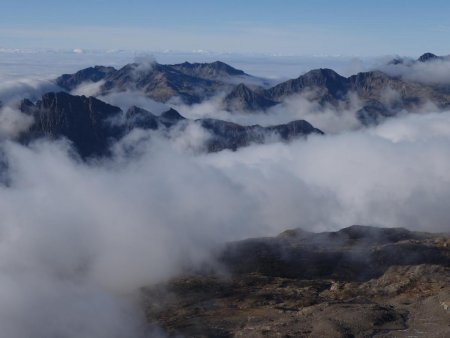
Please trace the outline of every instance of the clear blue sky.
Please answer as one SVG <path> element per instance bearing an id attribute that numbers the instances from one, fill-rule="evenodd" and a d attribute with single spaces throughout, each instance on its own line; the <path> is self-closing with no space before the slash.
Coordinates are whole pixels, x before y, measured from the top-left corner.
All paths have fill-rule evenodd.
<path id="1" fill-rule="evenodd" d="M 162 50 L 208 50 L 222 52 L 297 54 L 306 55 L 322 54 L 333 55 L 374 55 L 387 54 L 416 55 L 426 51 L 442 54 L 450 54 L 450 1 L 438 0 L 389 0 L 347 0 L 196 0 L 166 0 L 162 1 L 140 0 L 69 0 L 0 0 L 0 47 L 13 48 L 84 48 Z"/>

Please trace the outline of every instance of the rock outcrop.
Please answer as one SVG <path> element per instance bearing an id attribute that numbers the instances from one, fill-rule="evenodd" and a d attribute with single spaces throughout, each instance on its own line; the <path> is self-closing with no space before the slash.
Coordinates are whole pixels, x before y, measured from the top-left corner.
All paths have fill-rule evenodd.
<path id="1" fill-rule="evenodd" d="M 165 283 L 142 289 L 143 302 L 148 320 L 161 326 L 170 338 L 179 335 L 186 337 L 370 337 L 443 337 L 449 335 L 448 312 L 444 306 L 450 299 L 450 236 L 445 234 L 418 233 L 399 228 L 387 229 L 358 226 L 353 226 L 336 232 L 312 233 L 300 230 L 289 230 L 273 238 L 253 239 L 229 244 L 220 258 L 231 273 L 224 275 L 205 272 L 180 276 Z"/>

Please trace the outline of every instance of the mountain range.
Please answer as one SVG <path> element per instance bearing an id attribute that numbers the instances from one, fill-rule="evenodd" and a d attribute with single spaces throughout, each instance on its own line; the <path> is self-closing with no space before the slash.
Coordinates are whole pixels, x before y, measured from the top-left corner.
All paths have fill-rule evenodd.
<path id="1" fill-rule="evenodd" d="M 262 337 L 276 334 L 283 337 L 444 337 L 450 335 L 448 318 L 450 306 L 450 234 L 436 234 L 412 231 L 405 229 L 354 225 L 340 230 L 315 233 L 298 228 L 285 231 L 273 237 L 253 238 L 216 245 L 208 260 L 194 267 L 180 259 L 180 274 L 158 284 L 143 286 L 138 293 L 147 323 L 157 326 L 168 337 Z M 238 124 L 226 120 L 207 118 L 191 119 L 179 113 L 177 103 L 192 105 L 213 98 L 220 98 L 222 107 L 231 113 L 270 114 L 270 107 L 282 107 L 286 99 L 301 96 L 324 107 L 339 111 L 354 106 L 356 117 L 365 125 L 372 125 L 401 112 L 413 112 L 429 102 L 442 111 L 450 106 L 450 86 L 434 85 L 411 81 L 376 70 L 345 77 L 330 69 L 314 69 L 296 78 L 270 86 L 262 80 L 219 61 L 211 63 L 185 63 L 170 65 L 151 63 L 132 63 L 120 68 L 96 66 L 58 77 L 55 82 L 64 90 L 46 93 L 37 100 L 23 99 L 15 106 L 20 112 L 32 118 L 32 123 L 16 140 L 25 145 L 39 139 L 67 139 L 82 160 L 112 156 L 114 145 L 135 131 L 147 131 L 150 136 L 167 137 L 189 131 L 190 127 L 200 128 L 206 134 L 203 151 L 216 152 L 228 149 L 233 151 L 252 144 L 262 144 L 276 140 L 284 142 L 323 135 L 322 131 L 303 119 L 267 126 Z M 163 113 L 155 113 L 143 108 L 136 102 L 124 108 L 106 102 L 100 99 L 114 93 L 138 91 L 147 97 L 167 105 Z M 97 82 L 99 90 L 97 97 L 73 94 L 79 86 Z M 443 62 L 448 59 L 427 53 L 412 62 L 423 63 Z M 0 183 L 8 165 L 0 155 Z M 401 59 L 394 59 L 389 65 L 405 64 Z"/>
<path id="2" fill-rule="evenodd" d="M 207 130 L 208 136 L 205 147 L 207 151 L 234 150 L 253 143 L 263 143 L 271 138 L 286 141 L 312 134 L 324 134 L 304 119 L 266 127 L 256 125 L 241 125 L 227 121 L 207 118 L 192 120 L 186 119 L 170 106 L 170 102 L 198 103 L 218 95 L 222 98 L 222 106 L 232 112 L 249 113 L 266 112 L 269 108 L 280 104 L 287 98 L 302 95 L 324 107 L 331 107 L 337 110 L 346 109 L 357 100 L 356 117 L 365 125 L 375 124 L 402 111 L 412 111 L 431 101 L 438 110 L 450 107 L 450 86 L 439 86 L 409 81 L 378 71 L 363 72 L 349 77 L 342 76 L 330 69 L 314 69 L 294 79 L 282 82 L 272 87 L 264 85 L 259 79 L 219 61 L 211 63 L 185 63 L 170 65 L 163 65 L 156 63 L 132 63 L 118 69 L 112 67 L 98 66 L 87 68 L 72 74 L 65 74 L 55 79 L 55 83 L 66 91 L 46 93 L 36 102 L 25 99 L 19 103 L 19 109 L 34 118 L 34 124 L 20 136 L 20 141 L 26 143 L 41 137 L 57 138 L 66 137 L 83 158 L 108 154 L 111 145 L 122 138 L 134 128 L 168 131 L 175 127 L 183 129 L 192 122 Z M 106 103 L 95 97 L 77 96 L 69 93 L 87 83 L 98 83 L 100 96 L 118 92 L 137 91 L 158 102 L 169 103 L 166 111 L 161 114 L 155 114 L 137 106 L 129 107 L 127 111 Z M 447 59 L 427 52 L 414 62 L 434 62 Z"/>
<path id="3" fill-rule="evenodd" d="M 175 99 L 180 99 L 187 104 L 199 103 L 218 95 L 225 95 L 222 101 L 223 108 L 233 112 L 261 112 L 283 102 L 286 98 L 298 95 L 306 95 L 309 100 L 317 102 L 323 106 L 330 106 L 336 109 L 348 109 L 352 102 L 352 97 L 356 95 L 359 101 L 356 114 L 363 124 L 374 124 L 385 118 L 396 114 L 401 111 L 414 111 L 430 101 L 439 109 L 447 109 L 450 105 L 450 88 L 405 80 L 397 76 L 392 76 L 377 70 L 363 72 L 347 77 L 342 76 L 330 69 L 314 69 L 294 79 L 288 80 L 271 87 L 254 85 L 259 80 L 220 61 L 212 63 L 186 63 L 171 65 L 164 65 L 153 63 L 145 66 L 135 63 L 127 65 L 117 70 L 111 67 L 98 66 L 85 69 L 73 74 L 64 74 L 54 81 L 62 88 L 69 91 L 84 83 L 101 81 L 100 95 L 105 95 L 111 92 L 137 90 L 153 100 L 165 103 Z M 431 62 L 448 59 L 430 53 L 424 53 L 416 62 Z M 395 59 L 389 63 L 403 63 L 402 59 Z"/>
<path id="4" fill-rule="evenodd" d="M 34 121 L 31 127 L 20 136 L 20 140 L 26 143 L 38 138 L 46 137 L 53 139 L 64 137 L 70 141 L 78 152 L 83 158 L 108 154 L 110 146 L 135 128 L 147 130 L 156 130 L 167 131 L 175 127 L 184 128 L 190 123 L 197 124 L 206 130 L 210 136 L 206 142 L 206 150 L 212 152 L 227 149 L 235 150 L 253 143 L 263 143 L 268 139 L 276 139 L 287 141 L 312 134 L 324 134 L 304 120 L 293 121 L 286 124 L 264 127 L 257 125 L 244 126 L 226 121 L 214 119 L 205 119 L 189 120 L 180 115 L 175 109 L 169 109 L 158 116 L 144 109 L 134 106 L 123 112 L 120 108 L 113 106 L 93 97 L 77 96 L 64 92 L 52 92 L 43 95 L 41 99 L 34 103 L 26 99 L 21 101 L 19 108 L 22 112 L 33 117 Z"/>
<path id="5" fill-rule="evenodd" d="M 86 82 L 102 82 L 100 93 L 104 95 L 108 93 L 117 91 L 138 90 L 158 102 L 166 102 L 176 97 L 188 104 L 198 103 L 214 95 L 218 92 L 231 89 L 232 83 L 240 79 L 244 81 L 251 76 L 222 62 L 218 61 L 211 63 L 191 63 L 185 62 L 181 64 L 169 65 L 163 65 L 155 62 L 143 65 L 136 63 L 128 64 L 117 70 L 112 67 L 97 66 L 84 69 L 73 74 L 65 74 L 59 77 L 54 81 L 63 89 L 70 91 Z"/>

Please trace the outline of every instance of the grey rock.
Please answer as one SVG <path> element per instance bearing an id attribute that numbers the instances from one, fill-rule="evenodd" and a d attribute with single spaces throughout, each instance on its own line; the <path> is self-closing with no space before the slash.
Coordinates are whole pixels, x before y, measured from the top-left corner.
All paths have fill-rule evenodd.
<path id="1" fill-rule="evenodd" d="M 224 104 L 226 109 L 231 111 L 248 112 L 260 110 L 264 110 L 273 106 L 279 103 L 266 97 L 263 91 L 258 92 L 251 89 L 247 86 L 245 84 L 241 83 L 234 88 L 224 99 Z"/>
<path id="2" fill-rule="evenodd" d="M 34 123 L 29 131 L 20 137 L 24 143 L 37 138 L 44 137 L 55 139 L 64 137 L 71 141 L 76 149 L 82 157 L 88 157 L 94 155 L 102 155 L 107 153 L 111 141 L 119 139 L 122 135 L 121 127 L 115 126 L 108 121 L 117 116 L 122 112 L 119 108 L 105 103 L 93 97 L 75 96 L 62 92 L 57 93 L 47 93 L 35 104 L 28 100 L 23 100 L 20 105 L 22 112 L 32 115 L 34 118 Z"/>
<path id="3" fill-rule="evenodd" d="M 206 119 L 200 119 L 195 121 L 186 119 L 174 109 L 170 109 L 158 116 L 144 109 L 134 106 L 129 108 L 125 114 L 117 107 L 105 103 L 93 97 L 76 96 L 63 92 L 57 93 L 46 93 L 35 105 L 29 100 L 22 100 L 19 105 L 21 111 L 34 117 L 34 123 L 29 130 L 23 133 L 20 138 L 20 142 L 27 143 L 38 138 L 46 137 L 51 139 L 66 138 L 70 141 L 82 158 L 88 158 L 94 156 L 107 156 L 111 145 L 123 137 L 134 128 L 138 128 L 146 130 L 160 130 L 167 131 L 174 127 L 179 125 L 181 130 L 190 122 L 199 124 L 211 134 L 206 147 L 208 151 L 219 151 L 225 149 L 235 150 L 253 143 L 264 143 L 266 139 L 275 137 L 283 141 L 287 141 L 312 134 L 321 134 L 323 133 L 305 121 L 294 121 L 287 124 L 265 127 L 257 126 L 244 126 L 220 120 Z"/>
<path id="4" fill-rule="evenodd" d="M 427 52 L 420 56 L 418 59 L 419 62 L 426 62 L 438 60 L 443 58 L 431 53 Z"/>
<path id="5" fill-rule="evenodd" d="M 112 67 L 96 66 L 94 67 L 90 67 L 79 71 L 74 74 L 65 74 L 59 77 L 55 80 L 56 84 L 65 89 L 69 91 L 73 90 L 81 84 L 87 82 L 97 82 L 104 79 L 109 75 L 115 72 L 117 70 Z"/>
<path id="6" fill-rule="evenodd" d="M 179 64 L 172 65 L 173 68 L 189 76 L 198 77 L 211 80 L 219 80 L 231 76 L 243 76 L 247 75 L 244 71 L 236 69 L 225 63 L 220 61 L 216 61 L 211 63 L 192 63 L 186 62 Z"/>

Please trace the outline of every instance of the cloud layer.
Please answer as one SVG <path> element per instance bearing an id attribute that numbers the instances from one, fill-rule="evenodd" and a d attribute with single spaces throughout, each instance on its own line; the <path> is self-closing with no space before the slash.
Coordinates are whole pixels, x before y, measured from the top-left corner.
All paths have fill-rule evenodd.
<path id="1" fill-rule="evenodd" d="M 6 140 L 26 126 L 28 120 L 9 105 L 0 111 L 0 168 L 2 181 L 0 188 L 0 326 L 7 337 L 144 337 L 158 334 L 146 325 L 138 297 L 139 288 L 174 276 L 187 269 L 206 265 L 217 267 L 210 254 L 225 242 L 250 237 L 274 235 L 286 229 L 300 227 L 311 231 L 334 230 L 353 224 L 397 226 L 426 231 L 449 231 L 450 217 L 448 202 L 450 195 L 450 113 L 409 114 L 393 118 L 374 128 L 359 129 L 352 113 L 320 109 L 303 97 L 294 97 L 263 115 L 232 115 L 220 110 L 218 102 L 213 100 L 192 107 L 180 106 L 180 111 L 190 117 L 225 117 L 240 122 L 271 124 L 302 118 L 334 133 L 292 142 L 250 146 L 235 152 L 225 151 L 213 154 L 198 153 L 208 135 L 194 123 L 182 131 L 174 129 L 169 138 L 157 132 L 135 130 L 115 146 L 113 158 L 82 162 L 73 157 L 68 141 L 38 141 L 28 147 Z M 111 94 L 104 99 L 125 109 L 132 103 L 157 112 L 165 107 L 135 93 Z M 2 91 L 6 98 L 31 93 L 36 96 L 46 86 L 30 85 Z"/>
<path id="2" fill-rule="evenodd" d="M 63 337 L 87 336 L 106 337 L 138 336 L 142 323 L 133 297 L 138 288 L 168 278 L 193 265 L 198 266 L 209 261 L 211 250 L 226 241 L 277 233 L 288 228 L 299 227 L 312 231 L 337 229 L 352 224 L 371 224 L 434 231 L 447 231 L 450 218 L 447 202 L 450 195 L 450 160 L 446 154 L 450 144 L 450 113 L 411 116 L 392 120 L 375 129 L 322 137 L 310 137 L 307 141 L 254 146 L 235 152 L 225 151 L 210 155 L 193 155 L 185 152 L 183 147 L 153 133 L 140 138 L 140 156 L 132 159 L 119 156 L 100 163 L 80 163 L 69 155 L 66 143 L 38 142 L 29 149 L 9 142 L 3 143 L 3 152 L 9 167 L 9 185 L 0 188 L 1 237 L 0 284 L 0 326 L 7 328 L 8 337 L 38 336 L 45 337 L 57 334 Z M 90 311 L 97 313 L 93 321 Z"/>

